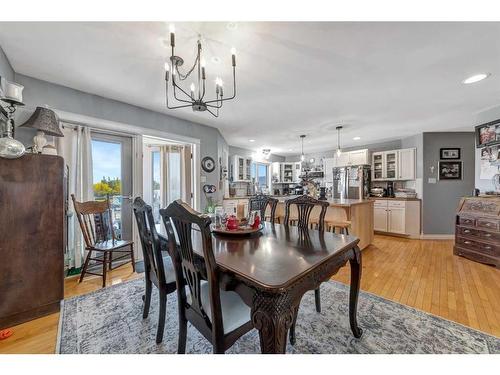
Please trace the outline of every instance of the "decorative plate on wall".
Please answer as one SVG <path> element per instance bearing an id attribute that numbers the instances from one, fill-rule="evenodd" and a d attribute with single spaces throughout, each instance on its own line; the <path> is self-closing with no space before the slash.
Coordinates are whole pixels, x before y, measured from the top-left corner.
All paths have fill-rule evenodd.
<path id="1" fill-rule="evenodd" d="M 205 172 L 210 173 L 214 171 L 215 169 L 215 163 L 214 159 L 208 156 L 207 156 L 202 159 L 201 164 L 202 168 Z"/>

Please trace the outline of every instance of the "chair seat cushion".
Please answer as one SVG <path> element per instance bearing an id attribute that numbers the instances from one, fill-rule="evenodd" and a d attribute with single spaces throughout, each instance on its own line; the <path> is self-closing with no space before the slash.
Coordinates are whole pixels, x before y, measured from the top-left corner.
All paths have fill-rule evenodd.
<path id="1" fill-rule="evenodd" d="M 238 294 L 232 291 L 226 291 L 220 290 L 220 296 L 224 334 L 226 334 L 240 327 L 250 321 L 251 315 L 250 307 L 245 304 Z M 209 285 L 207 281 L 201 281 L 200 286 L 200 293 L 202 306 L 211 321 L 211 306 L 209 296 Z M 191 297 L 188 293 L 187 297 L 188 303 L 191 303 Z"/>

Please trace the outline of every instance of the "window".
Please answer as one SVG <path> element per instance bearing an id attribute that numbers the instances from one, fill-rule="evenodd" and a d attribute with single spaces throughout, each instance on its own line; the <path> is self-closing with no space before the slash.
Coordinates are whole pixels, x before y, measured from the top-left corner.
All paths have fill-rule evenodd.
<path id="1" fill-rule="evenodd" d="M 268 177 L 269 165 L 263 163 L 253 162 L 251 166 L 251 178 L 258 184 L 259 188 L 268 188 L 268 181 L 269 181 Z"/>

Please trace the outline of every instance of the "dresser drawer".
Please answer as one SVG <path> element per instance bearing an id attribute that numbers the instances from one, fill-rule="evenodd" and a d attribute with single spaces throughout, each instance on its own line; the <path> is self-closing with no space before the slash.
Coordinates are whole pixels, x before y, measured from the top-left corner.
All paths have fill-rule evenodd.
<path id="1" fill-rule="evenodd" d="M 476 221 L 476 226 L 479 228 L 483 228 L 495 231 L 500 231 L 500 220 L 482 218 L 478 218 Z"/>
<path id="2" fill-rule="evenodd" d="M 467 227 L 463 227 L 457 226 L 456 230 L 458 235 L 459 235 L 463 237 L 469 238 L 473 237 L 477 238 L 481 238 L 481 230 L 471 228 Z"/>
<path id="3" fill-rule="evenodd" d="M 405 208 L 406 204 L 406 202 L 404 201 L 389 201 L 388 203 L 388 207 L 391 208 Z"/>
<path id="4" fill-rule="evenodd" d="M 473 218 L 460 216 L 459 219 L 459 223 L 460 225 L 471 226 L 475 226 L 475 219 Z"/>
<path id="5" fill-rule="evenodd" d="M 456 237 L 456 246 L 476 251 L 482 254 L 493 256 L 500 256 L 500 246 L 488 243 L 482 242 L 472 239 L 460 237 Z"/>
<path id="6" fill-rule="evenodd" d="M 463 248 L 459 246 L 454 246 L 454 254 L 465 257 L 474 261 L 475 261 L 495 266 L 496 268 L 500 267 L 500 259 L 497 257 L 488 256 L 488 255 L 480 253 L 474 250 L 470 250 L 466 248 Z"/>
<path id="7" fill-rule="evenodd" d="M 489 232 L 483 231 L 479 231 L 479 234 L 482 239 L 498 243 L 500 243 L 500 233 Z"/>

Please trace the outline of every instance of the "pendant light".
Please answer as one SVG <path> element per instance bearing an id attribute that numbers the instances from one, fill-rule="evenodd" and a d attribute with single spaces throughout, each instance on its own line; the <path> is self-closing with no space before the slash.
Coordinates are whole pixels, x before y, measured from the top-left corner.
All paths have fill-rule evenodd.
<path id="1" fill-rule="evenodd" d="M 337 157 L 340 157 L 342 152 L 341 150 L 340 143 L 340 132 L 343 127 L 342 126 L 338 126 L 336 127 L 337 133 L 337 152 L 336 150 Z"/>
<path id="2" fill-rule="evenodd" d="M 303 162 L 305 161 L 304 148 L 304 138 L 307 136 L 305 135 L 300 135 L 301 141 L 301 155 L 300 159 L 302 163 Z"/>

